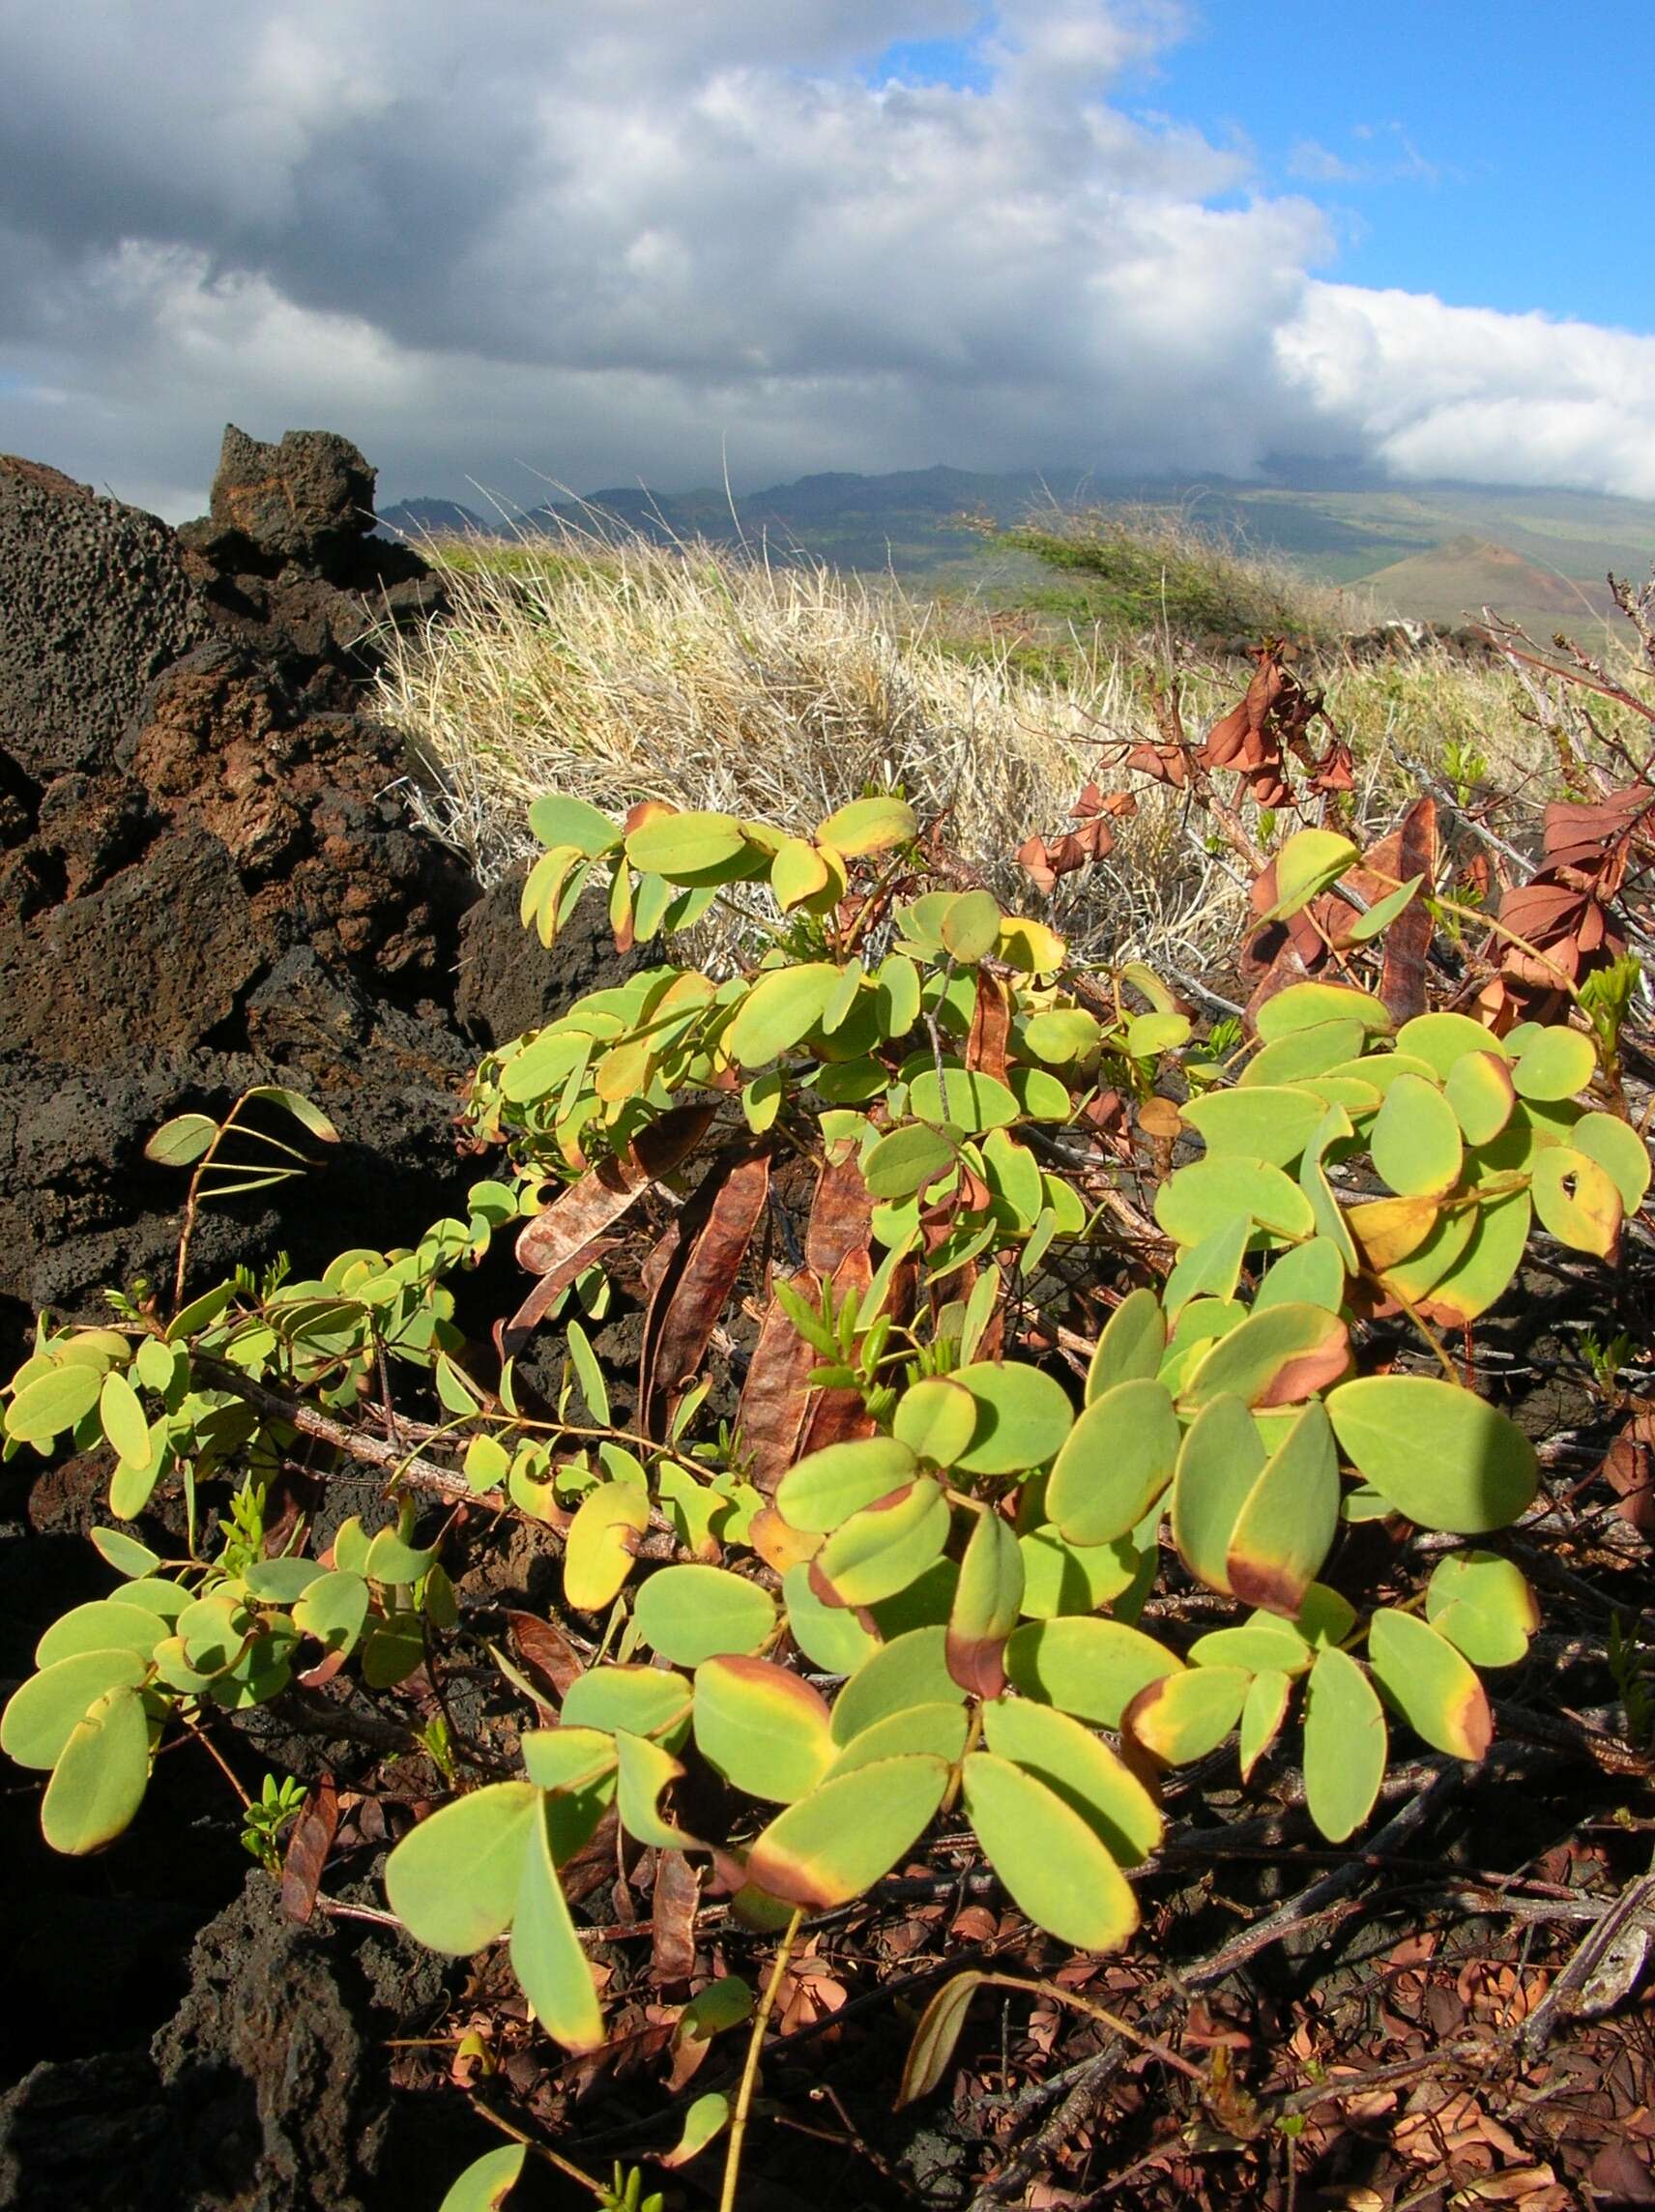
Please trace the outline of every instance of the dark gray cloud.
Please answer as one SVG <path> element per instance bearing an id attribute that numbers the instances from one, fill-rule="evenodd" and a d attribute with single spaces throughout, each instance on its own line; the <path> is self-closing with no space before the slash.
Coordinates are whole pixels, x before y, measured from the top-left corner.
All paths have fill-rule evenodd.
<path id="1" fill-rule="evenodd" d="M 710 481 L 727 456 L 738 485 L 814 467 L 1078 465 L 1246 471 L 1270 450 L 1362 451 L 1402 471 L 1578 482 L 1655 494 L 1655 341 L 1329 283 L 1330 237 L 1311 200 L 1250 194 L 1245 157 L 1176 127 L 1145 128 L 1109 102 L 1119 69 L 1178 30 L 1174 0 L 1005 0 L 988 30 L 971 0 L 614 0 L 588 11 L 541 0 L 278 0 L 228 9 L 219 0 L 0 0 L 0 439 L 173 512 L 197 505 L 225 418 L 267 435 L 300 422 L 345 428 L 379 461 L 387 489 L 534 491 L 526 466 L 566 483 Z M 978 37 L 981 88 L 869 83 L 864 64 L 892 41 Z"/>

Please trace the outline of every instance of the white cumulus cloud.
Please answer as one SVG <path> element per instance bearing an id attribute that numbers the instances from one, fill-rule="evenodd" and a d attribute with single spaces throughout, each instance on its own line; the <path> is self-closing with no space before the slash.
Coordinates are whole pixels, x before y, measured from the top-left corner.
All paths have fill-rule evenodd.
<path id="1" fill-rule="evenodd" d="M 1358 453 L 1397 471 L 1655 493 L 1655 339 L 1338 285 L 1330 229 L 1312 198 L 1260 189 L 1243 152 L 1123 104 L 1119 76 L 1185 28 L 1175 0 L 616 0 L 583 12 L 536 0 L 274 0 L 228 10 L 218 0 L 0 0 L 0 440 L 173 512 L 198 507 L 224 419 L 268 436 L 300 424 L 343 428 L 379 463 L 387 489 L 463 492 L 468 478 L 532 500 L 532 468 L 567 484 L 711 481 L 726 452 L 739 486 L 816 468 L 1083 466 L 1107 474 L 1255 470 L 1269 452 Z M 968 41 L 964 83 L 921 82 L 878 65 L 887 46 Z"/>

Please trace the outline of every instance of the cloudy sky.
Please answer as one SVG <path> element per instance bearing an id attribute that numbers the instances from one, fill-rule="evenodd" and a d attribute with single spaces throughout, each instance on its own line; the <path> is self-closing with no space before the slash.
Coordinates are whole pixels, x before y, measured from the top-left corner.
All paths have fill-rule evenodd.
<path id="1" fill-rule="evenodd" d="M 382 500 L 420 491 L 534 503 L 543 478 L 579 489 L 621 483 L 756 485 L 811 470 L 954 465 L 1250 474 L 1271 454 L 1361 460 L 1397 474 L 1655 494 L 1655 304 L 1643 167 L 1655 33 L 1646 11 L 1555 0 L 0 0 L 0 441 L 175 517 L 200 510 L 221 425 L 338 427 L 380 464 Z"/>

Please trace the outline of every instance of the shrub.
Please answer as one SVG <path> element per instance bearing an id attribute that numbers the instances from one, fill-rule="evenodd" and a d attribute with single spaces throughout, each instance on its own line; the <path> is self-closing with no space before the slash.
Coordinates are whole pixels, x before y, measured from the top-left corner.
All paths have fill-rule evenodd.
<path id="1" fill-rule="evenodd" d="M 735 812 L 640 803 L 621 822 L 573 795 L 537 800 L 522 917 L 548 947 L 579 899 L 600 895 L 623 946 L 688 930 L 732 888 L 767 884 L 780 917 L 766 952 L 724 979 L 663 960 L 484 1059 L 466 1100 L 469 1136 L 502 1164 L 405 1250 L 344 1252 L 313 1281 L 238 1276 L 198 1295 L 120 1295 L 105 1327 L 41 1325 L 7 1393 L 6 1449 L 112 1449 L 111 1516 L 131 1524 L 162 1486 L 183 1496 L 185 1550 L 166 1558 L 127 1528 L 97 1532 L 117 1586 L 51 1625 L 0 1727 L 7 1752 L 46 1775 L 41 1824 L 57 1849 L 94 1851 L 132 1820 L 160 1740 L 350 1673 L 379 1696 L 434 1667 L 463 1625 L 439 1531 L 421 1532 L 421 1503 L 524 1517 L 561 1537 L 565 1613 L 594 1626 L 588 1657 L 560 1638 L 561 1700 L 501 1657 L 524 1718 L 511 1772 L 444 1732 L 426 1737 L 450 1794 L 390 1852 L 390 1906 L 421 1941 L 457 1955 L 502 1939 L 541 2028 L 572 2053 L 602 2046 L 605 2015 L 559 1874 L 610 1813 L 640 1846 L 691 1857 L 748 1925 L 787 1931 L 879 1885 L 938 1821 L 964 1821 L 1020 1910 L 1067 1945 L 1097 1952 L 1130 1943 L 1139 1915 L 1129 1873 L 1163 1837 L 1158 1777 L 1236 1740 L 1244 1779 L 1265 1760 L 1296 1760 L 1313 1820 L 1335 1843 L 1359 1832 L 1380 1794 L 1399 1728 L 1456 1759 L 1480 1759 L 1492 1735 L 1485 1675 L 1522 1658 L 1539 1613 L 1518 1566 L 1485 1542 L 1534 1502 L 1536 1452 L 1508 1416 L 1462 1385 L 1436 1329 L 1475 1321 L 1510 1289 L 1536 1221 L 1573 1249 L 1608 1258 L 1650 1180 L 1644 1145 L 1602 1094 L 1613 1041 L 1602 1025 L 1525 1019 L 1499 1034 L 1457 1010 L 1396 1014 L 1363 973 L 1426 917 L 1421 875 L 1365 899 L 1329 977 L 1276 990 L 1220 1051 L 1148 968 L 1086 969 L 1052 927 L 950 874 L 906 799 L 880 791 L 839 806 L 805 835 Z M 602 1306 L 606 1255 L 651 1212 L 657 1222 L 635 1413 L 620 1422 L 578 1310 Z M 346 1521 L 323 1554 L 301 1524 L 276 1543 L 265 1522 L 270 1477 L 302 1441 L 324 1464 L 378 1470 L 391 1517 Z M 231 1157 L 260 1104 L 327 1143 L 332 1125 L 294 1094 L 263 1089 L 219 1123 L 188 1115 L 157 1134 L 154 1155 L 192 1171 L 188 1209 L 262 1173 L 267 1150 Z M 1291 929 L 1383 863 L 1324 826 L 1296 830 L 1273 856 L 1259 920 Z M 489 1358 L 457 1328 L 454 1281 L 508 1237 L 534 1284 Z M 1387 1605 L 1341 1588 L 1345 1529 L 1375 1519 L 1440 1533 Z M 738 1407 L 711 1418 L 708 1347 L 744 1296 L 758 1320 Z M 691 2109 L 684 2157 L 730 2124 L 733 2192 L 753 2070 Z M 535 1402 L 515 1370 L 530 1332 L 562 1317 L 567 1355 L 557 1404 Z M 1230 1608 L 1193 1638 L 1174 1598 L 1193 1588 Z M 746 2017 L 751 1993 L 713 1983 L 706 2029 Z M 516 2173 L 508 2150 L 455 2186 L 469 2202 Z M 1378 1317 L 1411 1331 L 1428 1371 L 1403 1372 Z"/>

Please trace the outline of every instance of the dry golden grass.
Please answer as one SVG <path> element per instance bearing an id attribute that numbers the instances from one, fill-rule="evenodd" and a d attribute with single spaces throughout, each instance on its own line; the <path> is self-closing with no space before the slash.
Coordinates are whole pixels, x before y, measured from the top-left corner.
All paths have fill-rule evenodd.
<path id="1" fill-rule="evenodd" d="M 1030 832 L 1056 833 L 1105 743 L 1153 735 L 1141 672 L 1176 660 L 1188 730 L 1197 735 L 1238 694 L 1246 664 L 1195 658 L 1165 637 L 1124 643 L 1102 629 L 992 613 L 976 602 L 938 603 L 811 564 L 769 567 L 698 544 L 667 548 L 635 537 L 600 541 L 572 536 L 513 543 L 492 561 L 472 545 L 446 568 L 453 618 L 389 642 L 379 710 L 407 733 L 427 773 L 416 804 L 423 821 L 490 880 L 528 854 L 527 806 L 543 790 L 573 792 L 617 815 L 642 797 L 762 817 L 800 830 L 863 790 L 902 787 L 927 821 L 945 815 L 950 846 L 1023 910 L 1040 905 L 1012 856 Z M 1377 830 L 1431 778 L 1486 780 L 1521 797 L 1507 834 L 1556 787 L 1548 742 L 1519 712 L 1522 696 L 1509 672 L 1428 649 L 1379 661 L 1324 656 L 1327 707 L 1358 760 L 1357 820 Z M 1233 856 L 1178 798 L 1140 777 L 1115 777 L 1137 785 L 1140 803 L 1108 863 L 1060 887 L 1052 916 L 1079 949 L 1099 957 L 1141 957 L 1190 976 L 1234 945 L 1247 888 Z"/>

